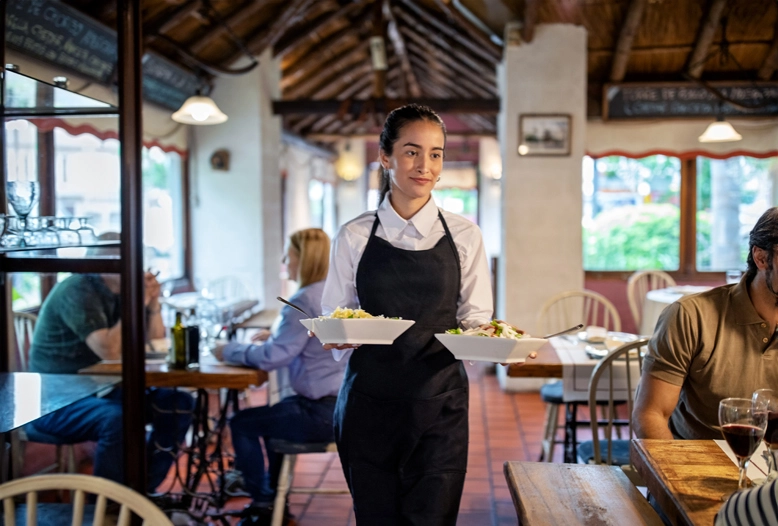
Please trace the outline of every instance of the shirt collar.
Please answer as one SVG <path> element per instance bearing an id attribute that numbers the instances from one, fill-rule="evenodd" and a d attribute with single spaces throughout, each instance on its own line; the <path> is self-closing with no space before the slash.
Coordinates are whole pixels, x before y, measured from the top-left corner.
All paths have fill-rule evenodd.
<path id="1" fill-rule="evenodd" d="M 730 291 L 730 296 L 735 314 L 736 322 L 741 325 L 764 323 L 764 321 L 758 313 L 753 305 L 748 292 L 748 284 L 747 275 L 744 275 L 738 284 L 733 286 Z"/>
<path id="2" fill-rule="evenodd" d="M 438 216 L 438 208 L 431 196 L 428 201 L 416 214 L 407 221 L 397 214 L 390 202 L 388 195 L 380 205 L 377 211 L 378 216 L 387 238 L 392 239 L 396 238 L 406 227 L 411 222 L 422 237 L 427 237 L 430 233 Z"/>

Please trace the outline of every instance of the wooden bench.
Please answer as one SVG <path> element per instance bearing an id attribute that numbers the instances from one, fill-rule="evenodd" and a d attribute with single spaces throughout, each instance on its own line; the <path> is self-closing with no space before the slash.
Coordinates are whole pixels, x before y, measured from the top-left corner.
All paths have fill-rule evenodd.
<path id="1" fill-rule="evenodd" d="M 504 471 L 517 512 L 519 524 L 528 526 L 557 524 L 574 525 L 639 525 L 662 526 L 662 521 L 647 501 L 618 467 L 598 465 L 559 464 L 530 462 L 505 462 Z"/>

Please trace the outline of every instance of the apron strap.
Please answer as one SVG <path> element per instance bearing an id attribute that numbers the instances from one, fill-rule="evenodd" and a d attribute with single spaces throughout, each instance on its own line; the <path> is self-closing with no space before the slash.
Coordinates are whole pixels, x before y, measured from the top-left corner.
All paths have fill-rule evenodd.
<path id="1" fill-rule="evenodd" d="M 438 210 L 438 216 L 442 224 L 447 238 L 450 246 L 454 254 L 457 267 L 460 273 L 460 281 L 461 279 L 461 264 L 458 251 L 456 247 L 449 229 L 440 209 Z"/>

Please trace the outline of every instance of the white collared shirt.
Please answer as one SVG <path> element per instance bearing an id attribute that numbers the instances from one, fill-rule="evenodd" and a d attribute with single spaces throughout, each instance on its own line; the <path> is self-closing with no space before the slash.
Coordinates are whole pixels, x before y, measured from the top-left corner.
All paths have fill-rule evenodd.
<path id="1" fill-rule="evenodd" d="M 451 234 L 460 259 L 461 279 L 457 310 L 457 321 L 463 328 L 470 328 L 491 321 L 493 312 L 491 281 L 481 233 L 477 225 L 456 214 L 441 211 Z M 356 286 L 357 269 L 371 233 L 376 212 L 368 211 L 342 226 L 333 242 L 329 270 L 323 294 L 322 309 L 324 316 L 332 313 L 336 307 L 359 308 L 359 303 Z M 432 198 L 411 218 L 407 221 L 397 214 L 386 197 L 377 211 L 380 223 L 375 234 L 397 248 L 416 251 L 432 249 L 446 233 L 438 216 L 438 208 Z"/>

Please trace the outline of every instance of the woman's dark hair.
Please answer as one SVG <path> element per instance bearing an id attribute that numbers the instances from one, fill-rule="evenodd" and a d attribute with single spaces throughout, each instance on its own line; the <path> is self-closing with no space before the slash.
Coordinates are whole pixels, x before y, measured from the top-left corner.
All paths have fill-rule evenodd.
<path id="1" fill-rule="evenodd" d="M 444 146 L 445 148 L 446 129 L 445 124 L 437 113 L 429 107 L 417 104 L 410 104 L 397 108 L 388 114 L 379 139 L 379 148 L 387 155 L 392 155 L 394 145 L 398 139 L 401 129 L 405 126 L 413 122 L 422 121 L 427 121 L 437 125 L 441 128 L 444 136 Z M 391 186 L 389 171 L 380 166 L 381 173 L 380 194 L 379 204 L 383 201 Z"/>
<path id="2" fill-rule="evenodd" d="M 774 207 L 767 210 L 758 220 L 749 235 L 749 250 L 747 258 L 747 282 L 752 281 L 758 270 L 753 258 L 753 247 L 756 246 L 766 251 L 768 255 L 768 268 L 772 267 L 773 261 L 774 249 L 778 242 L 778 207 Z"/>

